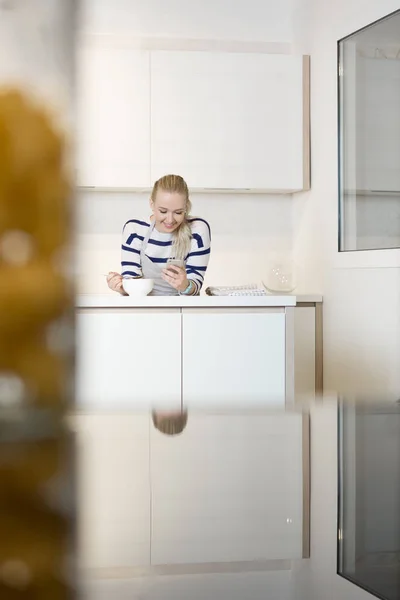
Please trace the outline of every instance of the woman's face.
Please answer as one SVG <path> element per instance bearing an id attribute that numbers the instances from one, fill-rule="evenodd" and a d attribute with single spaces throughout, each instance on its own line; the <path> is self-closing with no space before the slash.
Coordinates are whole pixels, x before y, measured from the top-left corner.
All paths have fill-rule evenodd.
<path id="1" fill-rule="evenodd" d="M 153 202 L 151 199 L 150 204 L 154 214 L 155 221 L 155 225 L 158 231 L 171 233 L 178 228 L 185 218 L 185 195 L 175 192 L 169 192 L 159 189 Z"/>

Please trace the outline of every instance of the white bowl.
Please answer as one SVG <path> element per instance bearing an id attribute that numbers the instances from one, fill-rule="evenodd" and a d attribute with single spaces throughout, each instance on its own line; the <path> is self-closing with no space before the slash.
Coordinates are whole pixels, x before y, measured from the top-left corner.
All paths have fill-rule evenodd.
<path id="1" fill-rule="evenodd" d="M 123 278 L 123 287 L 126 293 L 130 296 L 144 296 L 149 294 L 152 290 L 154 285 L 154 279 L 138 278 Z"/>

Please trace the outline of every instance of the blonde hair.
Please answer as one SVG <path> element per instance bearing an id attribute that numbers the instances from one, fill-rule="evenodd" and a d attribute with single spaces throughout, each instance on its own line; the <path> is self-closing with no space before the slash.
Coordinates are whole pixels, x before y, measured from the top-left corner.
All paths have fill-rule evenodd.
<path id="1" fill-rule="evenodd" d="M 171 436 L 180 434 L 185 429 L 187 422 L 188 416 L 186 411 L 179 412 L 174 415 L 168 415 L 163 416 L 161 413 L 160 415 L 155 411 L 153 411 L 152 416 L 153 423 L 156 429 L 158 429 L 160 432 Z"/>
<path id="2" fill-rule="evenodd" d="M 190 215 L 192 207 L 189 197 L 189 192 L 188 187 L 185 181 L 180 175 L 169 174 L 162 177 L 156 181 L 153 187 L 151 195 L 151 199 L 154 203 L 156 197 L 157 191 L 161 189 L 167 192 L 174 193 L 178 193 L 183 195 L 185 199 L 185 214 L 184 219 L 180 226 L 174 231 L 174 241 L 171 252 L 171 258 L 185 260 L 190 250 L 192 235 L 191 228 L 188 219 Z"/>

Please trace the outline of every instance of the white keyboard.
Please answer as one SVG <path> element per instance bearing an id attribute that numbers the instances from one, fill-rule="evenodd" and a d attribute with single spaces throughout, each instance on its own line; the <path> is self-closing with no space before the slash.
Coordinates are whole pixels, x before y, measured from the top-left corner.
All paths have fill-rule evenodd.
<path id="1" fill-rule="evenodd" d="M 259 287 L 255 284 L 249 284 L 251 285 L 237 286 L 213 287 L 207 288 L 206 293 L 213 296 L 264 296 L 268 295 L 265 289 Z"/>
<path id="2" fill-rule="evenodd" d="M 266 296 L 267 294 L 266 290 L 260 289 L 256 289 L 254 290 L 244 290 L 236 291 L 229 293 L 229 296 Z"/>

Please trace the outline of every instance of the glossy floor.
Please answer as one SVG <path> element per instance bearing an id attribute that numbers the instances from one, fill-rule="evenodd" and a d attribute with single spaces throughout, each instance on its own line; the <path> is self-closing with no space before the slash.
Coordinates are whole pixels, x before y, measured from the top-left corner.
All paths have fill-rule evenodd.
<path id="1" fill-rule="evenodd" d="M 82 600 L 208 600 L 212 599 L 225 600 L 291 600 L 291 576 L 290 571 L 275 572 L 232 574 L 208 574 L 185 576 L 162 576 L 151 578 L 134 578 L 130 579 L 102 580 L 87 582 L 83 585 Z"/>

